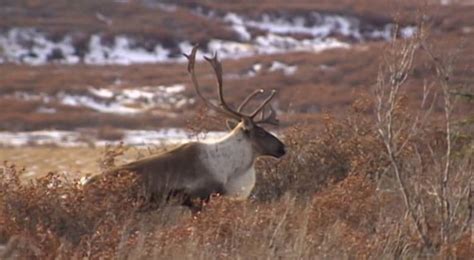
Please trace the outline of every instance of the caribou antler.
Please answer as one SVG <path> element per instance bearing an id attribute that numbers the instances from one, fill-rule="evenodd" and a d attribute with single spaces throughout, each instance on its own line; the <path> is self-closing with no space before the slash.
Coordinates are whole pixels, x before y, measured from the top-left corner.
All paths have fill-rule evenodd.
<path id="1" fill-rule="evenodd" d="M 222 73 L 222 66 L 217 57 L 217 53 L 216 52 L 212 58 L 206 57 L 204 57 L 211 65 L 213 68 L 216 75 L 217 82 L 218 94 L 220 102 L 220 106 L 226 111 L 232 114 L 240 120 L 241 119 L 243 115 L 240 113 L 230 108 L 224 98 L 223 92 Z"/>
<path id="2" fill-rule="evenodd" d="M 215 73 L 217 82 L 217 88 L 219 99 L 219 106 L 213 103 L 205 98 L 200 91 L 200 87 L 195 74 L 195 62 L 198 45 L 195 45 L 189 55 L 183 54 L 188 60 L 188 71 L 191 75 L 192 81 L 197 94 L 204 102 L 208 107 L 227 116 L 238 121 L 244 118 L 250 119 L 255 123 L 278 124 L 274 109 L 270 106 L 270 115 L 265 118 L 265 107 L 275 95 L 277 91 L 272 90 L 271 94 L 250 114 L 246 114 L 242 113 L 243 108 L 255 97 L 260 94 L 264 93 L 263 89 L 256 90 L 246 97 L 236 110 L 233 110 L 227 103 L 224 98 L 223 89 L 223 83 L 222 76 L 223 72 L 221 63 L 218 61 L 217 52 L 212 58 L 204 57 L 206 61 L 208 61 L 212 67 Z M 261 120 L 255 120 L 255 117 L 261 112 Z"/>
<path id="3" fill-rule="evenodd" d="M 270 114 L 267 116 L 265 116 L 265 108 L 266 106 L 276 94 L 276 90 L 272 90 L 271 94 L 267 97 L 263 103 L 261 103 L 259 107 L 254 110 L 252 114 L 251 114 L 247 116 L 253 119 L 255 123 L 260 124 L 264 123 L 268 124 L 277 125 L 280 123 L 276 117 L 276 113 L 272 106 L 270 106 Z M 264 93 L 264 89 L 258 89 L 253 92 L 248 96 L 243 101 L 238 108 L 237 112 L 241 112 L 244 107 L 248 104 L 250 100 L 260 94 Z M 258 120 L 254 120 L 254 117 L 255 119 L 260 112 L 260 119 Z"/>
<path id="4" fill-rule="evenodd" d="M 270 107 L 270 114 L 267 116 L 265 116 L 265 109 L 262 109 L 261 113 L 261 117 L 260 119 L 256 121 L 255 120 L 253 121 L 257 124 L 264 124 L 279 125 L 279 121 L 276 117 L 276 113 L 273 107 L 271 105 Z"/>
<path id="5" fill-rule="evenodd" d="M 223 95 L 220 95 L 221 99 L 220 98 L 221 106 L 218 106 L 208 100 L 202 95 L 198 81 L 195 72 L 195 62 L 198 45 L 195 45 L 189 55 L 183 54 L 188 60 L 188 71 L 191 75 L 191 77 L 195 90 L 197 94 L 203 101 L 208 107 L 233 119 L 240 120 L 240 115 L 229 109 L 223 98 Z M 216 73 L 218 84 L 219 93 L 223 92 L 222 91 L 222 70 L 216 58 L 217 65 L 212 65 Z"/>
<path id="6" fill-rule="evenodd" d="M 257 89 L 244 99 L 244 100 L 239 106 L 237 110 L 238 113 L 239 111 L 239 114 L 246 105 L 247 105 L 250 100 L 259 94 L 264 93 L 264 90 L 262 89 Z"/>
<path id="7" fill-rule="evenodd" d="M 260 111 L 264 109 L 265 105 L 267 105 L 275 95 L 276 94 L 276 90 L 272 90 L 270 95 L 261 103 L 259 107 L 258 106 L 250 116 L 252 118 L 254 118 Z"/>

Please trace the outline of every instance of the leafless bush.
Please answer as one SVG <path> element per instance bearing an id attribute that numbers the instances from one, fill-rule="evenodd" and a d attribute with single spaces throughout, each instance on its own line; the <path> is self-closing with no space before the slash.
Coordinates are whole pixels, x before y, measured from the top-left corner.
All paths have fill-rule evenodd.
<path id="1" fill-rule="evenodd" d="M 472 161 L 465 153 L 454 158 L 453 154 L 454 145 L 453 112 L 455 102 L 450 92 L 454 87 L 450 81 L 452 74 L 452 56 L 444 60 L 436 57 L 428 43 L 428 33 L 425 27 L 420 27 L 417 37 L 404 41 L 395 42 L 386 54 L 385 61 L 380 70 L 376 87 L 376 114 L 378 135 L 385 147 L 385 151 L 390 163 L 380 175 L 387 180 L 394 175 L 410 223 L 408 232 L 412 229 L 420 240 L 419 252 L 426 254 L 438 254 L 444 256 L 453 256 L 453 246 L 465 235 L 472 216 Z M 409 91 L 404 88 L 412 70 L 415 57 L 424 54 L 429 56 L 429 64 L 434 68 L 435 77 L 426 79 L 423 86 L 421 102 L 418 107 L 410 107 L 404 100 Z M 444 112 L 443 124 L 433 112 L 433 107 L 440 107 Z"/>
<path id="2" fill-rule="evenodd" d="M 319 130 L 313 126 L 299 126 L 291 128 L 283 133 L 288 152 L 285 159 L 276 163 L 264 160 L 258 162 L 261 173 L 259 184 L 253 195 L 260 200 L 269 200 L 276 199 L 289 192 L 298 197 L 305 197 L 318 191 L 330 184 L 341 181 L 351 174 L 358 174 L 371 178 L 386 161 L 384 155 L 380 153 L 382 146 L 375 137 L 375 129 L 370 121 L 366 118 L 367 100 L 359 99 L 354 105 L 352 111 L 348 117 L 342 120 L 336 120 L 328 115 L 325 120 L 323 131 Z"/>

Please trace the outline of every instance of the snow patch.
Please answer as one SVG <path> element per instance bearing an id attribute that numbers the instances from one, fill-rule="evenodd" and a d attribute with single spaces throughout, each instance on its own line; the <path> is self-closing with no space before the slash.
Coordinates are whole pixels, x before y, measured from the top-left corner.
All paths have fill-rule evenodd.
<path id="1" fill-rule="evenodd" d="M 161 109 L 170 109 L 174 107 L 182 106 L 192 102 L 184 96 L 179 94 L 185 90 L 185 86 L 181 84 L 175 84 L 168 86 L 144 86 L 139 88 L 129 89 L 123 89 L 113 90 L 102 88 L 89 88 L 89 95 L 76 95 L 63 93 L 59 93 L 57 97 L 63 105 L 79 107 L 85 107 L 102 113 L 125 114 L 133 114 L 142 113 L 152 109 L 160 108 Z"/>
<path id="2" fill-rule="evenodd" d="M 232 13 L 228 13 L 220 16 L 210 9 L 205 15 L 202 9 L 196 9 L 197 13 L 209 19 L 218 19 L 235 32 L 239 39 L 238 41 L 230 41 L 219 39 L 210 39 L 208 46 L 201 46 L 209 51 L 203 55 L 208 55 L 218 52 L 222 58 L 231 58 L 235 59 L 255 55 L 280 53 L 300 51 L 309 52 L 318 52 L 333 48 L 350 48 L 350 42 L 359 42 L 369 40 L 391 40 L 395 27 L 392 23 L 379 26 L 364 23 L 356 17 L 312 12 L 302 16 L 264 14 L 256 19 Z M 87 48 L 78 46 L 72 35 L 65 34 L 61 40 L 49 40 L 46 34 L 33 28 L 13 28 L 0 33 L 0 63 L 10 62 L 37 65 L 53 63 L 75 64 L 81 62 L 88 64 L 104 65 L 111 64 L 126 65 L 142 63 L 186 62 L 185 58 L 177 53 L 189 53 L 192 47 L 189 41 L 184 41 L 169 49 L 163 47 L 162 43 L 145 44 L 136 38 L 120 34 L 107 41 L 99 34 L 91 35 L 86 43 Z M 405 38 L 413 36 L 416 32 L 416 28 L 412 26 L 400 28 L 400 36 Z M 175 7 L 171 5 L 157 4 L 158 8 L 173 12 Z M 201 60 L 203 56 L 199 55 L 196 59 Z"/>
<path id="3" fill-rule="evenodd" d="M 125 114 L 135 114 L 143 111 L 139 109 L 125 106 L 121 104 L 115 103 L 109 103 L 101 102 L 89 96 L 81 95 L 74 95 L 62 93 L 57 95 L 60 100 L 61 104 L 69 106 L 78 107 L 84 107 L 100 112 L 104 113 Z"/>
<path id="4" fill-rule="evenodd" d="M 31 28 L 14 28 L 5 33 L 7 34 L 0 35 L 0 49 L 2 49 L 3 55 L 2 59 L 10 62 L 25 63 L 33 65 L 41 65 L 47 60 L 54 60 L 61 63 L 74 64 L 78 63 L 80 59 L 74 55 L 75 50 L 72 44 L 71 36 L 65 36 L 60 42 L 55 42 L 48 40 L 44 34 L 40 34 L 35 30 Z M 25 48 L 25 46 L 29 46 L 29 48 Z"/>
<path id="5" fill-rule="evenodd" d="M 253 77 L 257 75 L 261 70 L 263 66 L 261 63 L 256 63 L 252 65 L 244 74 L 245 77 Z"/>
<path id="6" fill-rule="evenodd" d="M 235 59 L 254 55 L 273 54 L 291 52 L 320 52 L 328 49 L 341 48 L 350 48 L 349 44 L 341 42 L 335 39 L 313 39 L 297 40 L 291 37 L 285 36 L 279 36 L 274 34 L 270 34 L 265 36 L 260 36 L 255 39 L 253 44 L 231 42 L 220 40 L 213 40 L 209 42 L 208 49 L 212 52 L 218 52 L 220 57 L 224 59 L 230 58 Z"/>
<path id="7" fill-rule="evenodd" d="M 319 38 L 309 39 L 297 40 L 291 37 L 285 36 L 281 36 L 274 34 L 269 34 L 266 36 L 261 36 L 257 37 L 255 41 L 259 47 L 259 52 L 262 54 L 266 54 L 281 53 L 291 51 L 297 51 L 318 52 L 329 49 L 340 48 L 349 48 L 350 45 L 332 38 L 320 39 Z"/>
<path id="8" fill-rule="evenodd" d="M 112 98 L 114 95 L 113 91 L 109 90 L 111 89 L 101 88 L 97 89 L 97 88 L 90 87 L 88 90 L 90 93 L 97 97 L 103 98 L 106 99 Z"/>
<path id="9" fill-rule="evenodd" d="M 295 73 L 297 69 L 297 66 L 295 65 L 289 65 L 282 62 L 277 61 L 273 61 L 269 69 L 270 72 L 278 71 L 282 71 L 284 74 L 285 75 L 291 75 Z"/>
<path id="10" fill-rule="evenodd" d="M 345 17 L 338 15 L 326 15 L 314 12 L 310 14 L 310 19 L 315 22 L 310 25 L 304 17 L 293 17 L 289 19 L 282 17 L 272 17 L 267 14 L 263 15 L 260 20 L 247 20 L 246 25 L 253 28 L 257 28 L 275 34 L 305 34 L 320 38 L 327 37 L 331 34 L 339 34 L 345 36 L 350 36 L 360 40 L 362 38 L 360 30 L 360 22 L 357 18 Z"/>
<path id="11" fill-rule="evenodd" d="M 196 135 L 182 129 L 170 128 L 168 129 L 161 129 L 157 131 L 143 130 L 123 130 L 124 136 L 122 140 L 118 141 L 109 141 L 101 139 L 91 139 L 80 132 L 72 131 L 61 131 L 57 130 L 45 131 L 17 132 L 0 132 L 0 146 L 17 147 L 37 145 L 54 145 L 62 147 L 80 147 L 89 146 L 91 143 L 97 146 L 116 145 L 122 142 L 126 145 L 141 146 L 158 145 L 177 144 L 199 140 L 215 140 L 224 136 L 226 132 L 213 132 L 203 133 Z"/>
<path id="12" fill-rule="evenodd" d="M 229 13 L 222 19 L 226 22 L 228 22 L 231 24 L 231 28 L 239 35 L 240 39 L 244 41 L 248 41 L 251 39 L 251 35 L 244 24 L 244 20 L 239 16 L 234 13 Z"/>
<path id="13" fill-rule="evenodd" d="M 57 112 L 58 111 L 54 108 L 46 107 L 42 106 L 36 109 L 36 113 L 49 114 L 53 114 Z"/>
<path id="14" fill-rule="evenodd" d="M 68 147 L 77 146 L 77 142 L 80 136 L 78 132 L 62 131 L 34 131 L 32 132 L 0 132 L 0 145 L 5 146 L 17 146 L 40 145 L 55 145 L 60 144 L 61 146 Z"/>
<path id="15" fill-rule="evenodd" d="M 404 38 L 409 38 L 414 37 L 417 32 L 417 28 L 414 26 L 409 26 L 402 28 L 400 31 L 401 36 Z"/>
<path id="16" fill-rule="evenodd" d="M 54 101 L 66 106 L 79 107 L 84 107 L 101 113 L 122 114 L 134 114 L 143 113 L 149 110 L 156 109 L 170 110 L 174 108 L 180 108 L 186 105 L 194 103 L 194 99 L 189 99 L 182 93 L 185 89 L 184 84 L 174 84 L 167 86 L 160 85 L 158 86 L 144 86 L 131 89 L 113 89 L 89 87 L 88 92 L 83 94 L 71 93 L 64 91 L 58 93 L 52 96 L 45 93 L 31 93 L 22 91 L 18 91 L 11 94 L 5 95 L 5 97 L 28 101 L 39 101 L 43 105 L 36 110 L 37 113 L 57 113 L 55 109 L 43 106 Z"/>
<path id="17" fill-rule="evenodd" d="M 136 44 L 134 40 L 125 36 L 116 36 L 112 46 L 103 45 L 101 38 L 97 35 L 93 35 L 90 40 L 89 45 L 89 53 L 84 58 L 85 63 L 102 65 L 107 64 L 111 64 L 128 65 L 136 63 L 151 63 L 164 62 L 169 60 L 169 55 L 170 51 L 165 49 L 159 44 L 156 45 L 153 51 L 148 51 L 140 47 L 136 47 Z"/>

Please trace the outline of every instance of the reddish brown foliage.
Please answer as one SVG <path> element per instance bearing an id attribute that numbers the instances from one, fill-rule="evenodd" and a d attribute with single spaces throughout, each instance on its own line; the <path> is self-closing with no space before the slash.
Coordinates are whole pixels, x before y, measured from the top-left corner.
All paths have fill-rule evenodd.
<path id="1" fill-rule="evenodd" d="M 337 258 L 351 256 L 366 258 L 377 258 L 383 256 L 413 256 L 435 251 L 437 255 L 469 256 L 468 233 L 464 233 L 445 249 L 432 245 L 423 245 L 412 229 L 412 224 L 405 217 L 405 209 L 400 203 L 400 195 L 388 172 L 383 185 L 379 184 L 377 174 L 387 167 L 386 157 L 370 121 L 364 118 L 365 102 L 358 102 L 354 107 L 354 112 L 345 120 L 326 119 L 325 128 L 317 131 L 308 127 L 295 128 L 285 133 L 285 139 L 290 148 L 289 156 L 274 166 L 264 161 L 260 162 L 258 183 L 252 200 L 243 202 L 232 201 L 222 197 L 214 197 L 201 213 L 191 217 L 189 212 L 176 206 L 170 206 L 151 211 L 140 211 L 136 181 L 128 175 L 106 178 L 86 189 L 76 182 L 66 180 L 52 173 L 32 184 L 20 183 L 21 171 L 7 164 L 0 178 L 0 241 L 9 243 L 3 254 L 42 258 L 67 257 L 185 257 L 258 257 L 264 255 L 270 257 L 310 258 L 315 256 Z M 430 217 L 437 208 L 429 194 L 420 193 L 420 199 L 426 202 L 422 205 L 427 212 L 426 225 L 431 228 L 432 236 L 437 237 L 439 223 L 437 217 Z M 115 165 L 115 157 L 123 154 L 123 148 L 108 150 L 104 156 L 104 170 Z M 423 176 L 408 177 L 414 183 L 423 184 L 424 179 L 432 179 L 434 171 L 426 171 Z M 401 157 L 405 164 L 410 165 L 413 154 L 409 152 Z M 459 171 L 466 171 L 473 167 L 459 165 Z"/>

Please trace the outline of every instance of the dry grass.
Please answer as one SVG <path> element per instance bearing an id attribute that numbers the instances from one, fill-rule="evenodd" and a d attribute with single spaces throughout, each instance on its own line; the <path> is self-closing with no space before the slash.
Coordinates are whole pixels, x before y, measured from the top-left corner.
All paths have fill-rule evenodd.
<path id="1" fill-rule="evenodd" d="M 15 163 L 18 168 L 26 168 L 23 177 L 28 177 L 29 178 L 42 176 L 46 174 L 50 171 L 61 173 L 67 173 L 67 177 L 71 179 L 79 177 L 88 173 L 96 173 L 99 169 L 99 158 L 104 149 L 96 148 L 69 148 L 47 147 L 26 147 L 22 148 L 0 148 L 0 159 Z"/>
<path id="2" fill-rule="evenodd" d="M 441 223 L 437 213 L 440 207 L 426 184 L 436 185 L 439 172 L 434 164 L 430 166 L 430 159 L 442 159 L 446 143 L 442 141 L 443 129 L 432 132 L 433 122 L 418 130 L 423 133 L 409 141 L 409 147 L 418 147 L 403 152 L 398 159 L 418 203 L 424 227 L 433 240 L 429 245 L 417 236 L 415 227 L 407 216 L 398 187 L 390 168 L 389 157 L 378 134 L 375 122 L 365 115 L 371 105 L 370 100 L 361 100 L 354 105 L 351 113 L 343 120 L 326 117 L 324 130 L 316 132 L 311 126 L 292 129 L 284 134 L 291 153 L 280 162 L 260 161 L 258 183 L 251 200 L 244 202 L 232 201 L 222 197 L 215 197 L 201 213 L 193 216 L 186 210 L 173 205 L 153 210 L 143 210 L 138 195 L 136 180 L 128 175 L 103 180 L 94 186 L 86 189 L 74 181 L 68 181 L 53 173 L 38 179 L 32 184 L 23 184 L 19 181 L 22 171 L 9 164 L 3 166 L 0 182 L 0 241 L 8 243 L 0 253 L 5 257 L 52 258 L 158 258 L 162 259 L 255 258 L 371 258 L 455 257 L 462 259 L 472 258 L 470 229 L 459 230 L 456 223 L 451 226 L 452 237 L 447 244 L 439 240 Z M 456 178 L 450 185 L 453 197 L 460 199 L 453 222 L 461 224 L 470 218 L 472 193 L 465 193 L 466 183 L 472 182 L 473 165 L 470 156 L 461 148 L 472 144 L 472 138 L 452 147 L 458 156 L 452 158 L 452 171 Z M 117 163 L 116 158 L 127 150 L 120 148 L 106 151 L 102 158 L 104 169 Z M 423 170 L 415 175 L 416 153 L 421 153 Z"/>
<path id="3" fill-rule="evenodd" d="M 111 147 L 74 147 L 70 148 L 53 146 L 34 146 L 32 147 L 10 148 L 0 148 L 0 157 L 3 161 L 7 161 L 15 164 L 18 169 L 22 169 L 23 173 L 21 177 L 22 180 L 27 180 L 44 176 L 50 172 L 54 172 L 64 176 L 70 180 L 84 176 L 99 173 L 102 167 L 104 161 L 108 161 L 104 156 Z M 125 151 L 115 158 L 114 164 L 123 164 L 159 151 L 163 147 L 152 147 L 144 148 L 124 147 Z"/>

